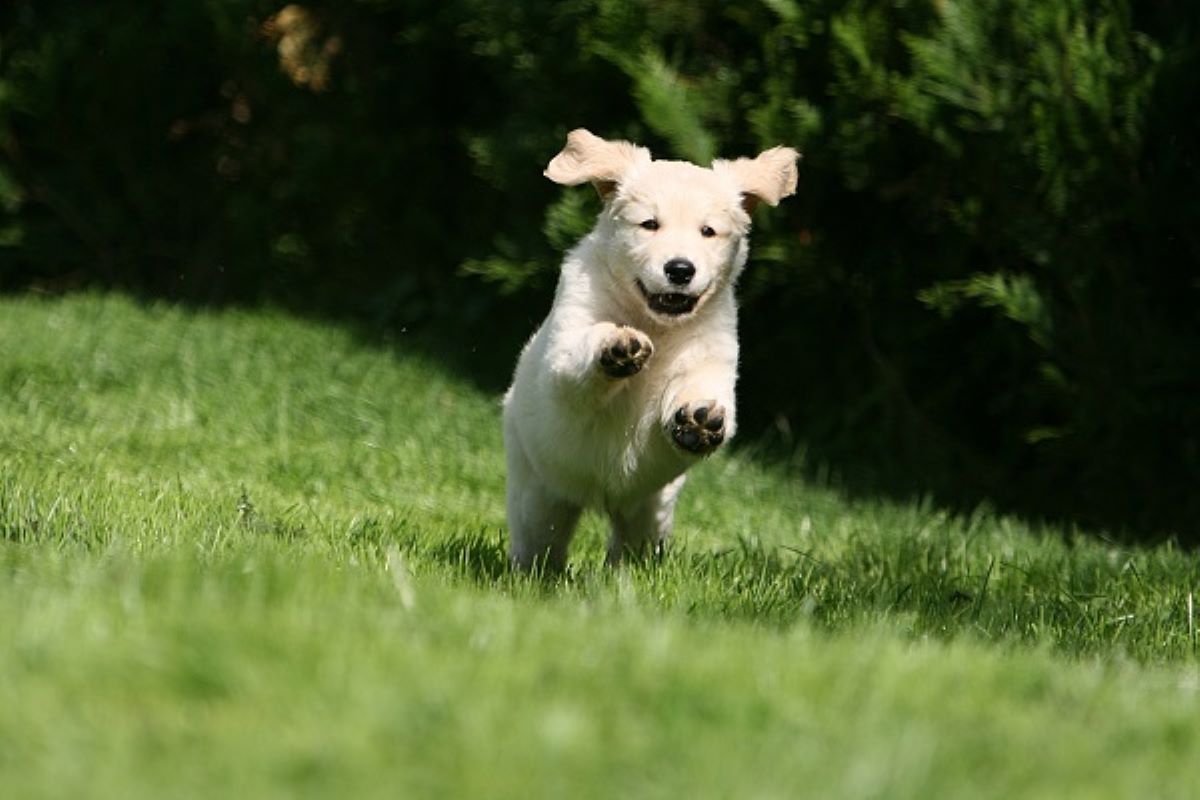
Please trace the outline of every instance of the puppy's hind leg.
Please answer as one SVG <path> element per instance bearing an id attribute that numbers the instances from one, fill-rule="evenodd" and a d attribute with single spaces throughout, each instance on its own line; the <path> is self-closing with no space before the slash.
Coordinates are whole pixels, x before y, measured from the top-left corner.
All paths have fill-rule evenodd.
<path id="1" fill-rule="evenodd" d="M 612 527 L 606 560 L 609 565 L 616 565 L 627 560 L 640 560 L 648 556 L 660 557 L 664 552 L 673 528 L 674 508 L 686 476 L 681 475 L 642 502 L 626 508 L 609 508 L 609 514 Z"/>
<path id="2" fill-rule="evenodd" d="M 509 554 L 512 564 L 522 571 L 554 574 L 562 572 L 566 566 L 568 546 L 581 513 L 579 507 L 560 500 L 534 487 L 525 487 L 518 491 L 515 501 L 511 490 L 508 517 L 511 538 Z"/>
<path id="3" fill-rule="evenodd" d="M 508 457 L 507 492 L 507 517 L 510 536 L 509 556 L 514 567 L 526 572 L 539 571 L 549 574 L 561 572 L 565 568 L 568 546 L 581 513 L 580 507 L 555 497 L 543 487 L 522 453 L 510 451 Z"/>

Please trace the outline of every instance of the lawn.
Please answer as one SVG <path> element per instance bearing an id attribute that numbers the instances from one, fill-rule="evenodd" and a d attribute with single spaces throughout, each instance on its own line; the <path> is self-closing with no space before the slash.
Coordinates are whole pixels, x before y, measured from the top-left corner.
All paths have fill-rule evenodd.
<path id="1" fill-rule="evenodd" d="M 404 341 L 370 341 L 338 327 L 262 311 L 198 312 L 104 296 L 0 299 L 0 783 L 5 797 L 913 797 L 1193 797 L 1200 795 L 1199 558 L 1178 546 L 1122 546 L 1100 533 L 1032 524 L 987 510 L 956 516 L 927 501 L 854 500 L 754 459 L 751 447 L 701 464 L 680 503 L 677 547 L 662 565 L 611 572 L 602 566 L 603 525 L 588 516 L 574 547 L 572 578 L 550 584 L 509 574 L 504 560 L 503 467 L 497 399 Z"/>

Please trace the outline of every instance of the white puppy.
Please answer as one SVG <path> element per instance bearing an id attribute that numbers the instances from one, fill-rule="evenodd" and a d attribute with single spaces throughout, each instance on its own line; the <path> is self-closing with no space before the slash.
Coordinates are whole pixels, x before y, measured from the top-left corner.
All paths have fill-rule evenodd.
<path id="1" fill-rule="evenodd" d="M 568 544 L 583 507 L 601 508 L 612 519 L 608 561 L 660 551 L 672 529 L 674 506 L 688 468 L 735 434 L 734 394 L 738 354 L 734 284 L 747 259 L 751 209 L 760 201 L 773 205 L 795 191 L 797 151 L 778 146 L 754 158 L 714 162 L 709 170 L 686 162 L 652 160 L 649 151 L 626 142 L 609 142 L 581 129 L 569 134 L 565 148 L 551 161 L 544 174 L 557 184 L 576 185 L 591 181 L 605 201 L 595 227 L 566 257 L 549 316 L 524 348 L 504 404 L 510 556 L 516 567 L 558 570 L 565 566 Z"/>

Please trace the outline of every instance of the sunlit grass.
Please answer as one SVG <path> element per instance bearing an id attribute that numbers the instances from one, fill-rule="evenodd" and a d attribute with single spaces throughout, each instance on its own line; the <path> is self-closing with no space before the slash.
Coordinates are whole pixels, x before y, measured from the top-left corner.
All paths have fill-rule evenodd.
<path id="1" fill-rule="evenodd" d="M 571 580 L 547 585 L 509 574 L 504 564 L 503 477 L 497 401 L 407 346 L 364 342 L 344 331 L 267 312 L 197 313 L 100 296 L 51 301 L 17 298 L 0 301 L 0 780 L 19 796 L 371 795 L 582 796 L 1190 796 L 1200 789 L 1195 620 L 1187 601 L 1200 586 L 1198 558 L 1172 547 L 1122 548 L 1094 535 L 1034 526 L 987 511 L 954 517 L 927 503 L 855 502 L 737 456 L 720 456 L 697 468 L 679 510 L 678 546 L 663 565 L 614 573 L 602 568 L 602 522 L 589 516 L 575 545 Z"/>

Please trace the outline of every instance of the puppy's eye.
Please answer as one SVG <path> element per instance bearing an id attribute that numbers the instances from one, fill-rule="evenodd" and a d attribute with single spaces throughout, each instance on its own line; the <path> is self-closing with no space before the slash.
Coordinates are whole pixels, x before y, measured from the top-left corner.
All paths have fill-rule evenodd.
<path id="1" fill-rule="evenodd" d="M 660 226 L 658 220 L 651 218 L 640 223 L 640 227 L 649 231 L 654 231 L 658 230 Z"/>
<path id="2" fill-rule="evenodd" d="M 705 225 L 700 229 L 701 235 L 705 238 L 711 238 L 716 236 L 716 231 L 710 226 Z"/>

